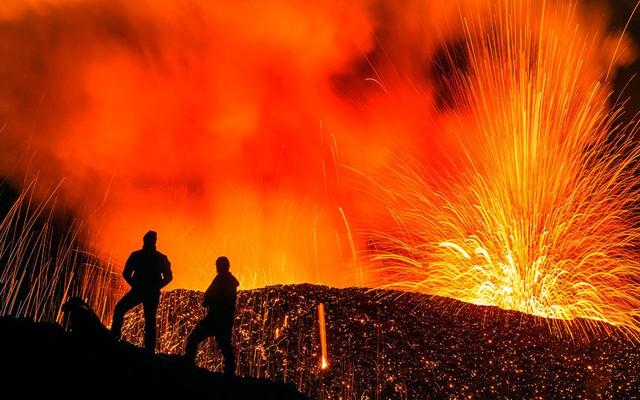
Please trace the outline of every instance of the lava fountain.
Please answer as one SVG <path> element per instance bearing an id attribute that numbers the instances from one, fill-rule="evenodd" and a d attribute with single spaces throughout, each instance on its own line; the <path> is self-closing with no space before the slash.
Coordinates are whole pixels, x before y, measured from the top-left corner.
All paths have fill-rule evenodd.
<path id="1" fill-rule="evenodd" d="M 621 109 L 610 106 L 610 70 L 624 45 L 622 41 L 608 43 L 598 36 L 574 5 L 531 1 L 502 1 L 472 17 L 464 16 L 465 31 L 461 46 L 447 50 L 445 59 L 454 66 L 445 83 L 451 108 L 438 145 L 443 154 L 437 161 L 398 157 L 389 167 L 390 179 L 375 179 L 375 186 L 388 207 L 392 227 L 371 231 L 371 247 L 380 263 L 380 286 L 401 288 L 546 317 L 557 332 L 583 338 L 595 325 L 589 321 L 604 321 L 622 328 L 632 337 L 640 337 L 640 312 L 637 209 L 640 194 L 637 179 L 638 143 L 631 140 L 635 127 L 616 124 Z M 598 58 L 606 46 L 618 48 L 607 63 Z"/>

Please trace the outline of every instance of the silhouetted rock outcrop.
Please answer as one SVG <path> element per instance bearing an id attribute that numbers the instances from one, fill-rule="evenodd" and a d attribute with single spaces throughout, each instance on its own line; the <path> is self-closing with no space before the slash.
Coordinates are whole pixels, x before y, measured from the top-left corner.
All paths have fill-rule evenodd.
<path id="1" fill-rule="evenodd" d="M 66 331 L 59 323 L 34 322 L 29 318 L 0 317 L 0 331 L 3 339 L 0 343 L 0 356 L 4 371 L 0 377 L 4 393 L 13 392 L 16 398 L 35 398 L 40 395 L 49 398 L 130 398 L 134 396 L 141 398 L 174 399 L 199 398 L 222 399 L 254 399 L 303 400 L 308 398 L 298 392 L 293 385 L 248 377 L 225 378 L 220 374 L 186 363 L 180 355 L 152 354 L 132 344 L 101 336 L 96 341 L 91 333 Z"/>

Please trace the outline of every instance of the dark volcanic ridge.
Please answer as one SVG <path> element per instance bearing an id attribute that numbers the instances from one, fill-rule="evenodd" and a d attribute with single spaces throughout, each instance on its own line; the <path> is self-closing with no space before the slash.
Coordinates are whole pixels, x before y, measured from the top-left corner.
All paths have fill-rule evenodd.
<path id="1" fill-rule="evenodd" d="M 565 399 L 585 398 L 622 399 L 640 398 L 639 372 L 640 354 L 638 343 L 628 340 L 621 331 L 604 323 L 587 338 L 581 333 L 578 340 L 556 334 L 558 322 L 520 313 L 417 294 L 359 288 L 339 289 L 315 285 L 281 285 L 239 292 L 234 340 L 238 361 L 237 378 L 227 379 L 220 373 L 222 360 L 213 340 L 201 344 L 196 366 L 185 363 L 182 356 L 187 335 L 204 314 L 201 292 L 180 289 L 163 293 L 158 318 L 158 354 L 148 354 L 142 348 L 142 310 L 138 306 L 125 320 L 124 341 L 116 342 L 105 336 L 87 336 L 54 323 L 0 316 L 0 330 L 4 338 L 0 352 L 4 368 L 1 380 L 5 390 L 14 389 L 22 396 L 108 397 L 116 395 L 167 398 L 185 398 L 201 396 L 218 399 L 447 399 L 455 398 L 528 399 L 542 398 Z M 320 368 L 321 354 L 317 307 L 322 302 L 325 308 L 329 368 Z"/>
<path id="2" fill-rule="evenodd" d="M 494 399 L 581 398 L 628 399 L 639 398 L 640 388 L 637 367 L 640 363 L 640 347 L 612 325 L 595 321 L 575 321 L 571 330 L 576 334 L 573 338 L 565 334 L 561 322 L 491 307 L 478 306 L 421 294 L 359 288 L 338 289 L 319 285 L 302 284 L 274 286 L 239 292 L 234 339 L 238 363 L 237 375 L 293 384 L 302 393 L 314 399 L 407 399 L 490 398 Z M 201 292 L 181 289 L 163 293 L 158 319 L 159 350 L 167 354 L 182 354 L 187 335 L 204 314 Z M 219 372 L 223 369 L 221 356 L 213 340 L 201 344 L 196 362 L 204 369 Z M 124 338 L 142 347 L 142 313 L 139 307 L 125 321 Z M 325 306 L 329 368 L 320 369 L 321 351 L 317 309 L 321 302 Z M 581 328 L 588 324 L 588 336 Z"/>
<path id="3" fill-rule="evenodd" d="M 181 355 L 151 354 L 131 343 L 114 341 L 111 337 L 67 331 L 58 323 L 36 322 L 30 319 L 5 316 L 0 318 L 0 329 L 3 339 L 0 351 L 3 369 L 0 380 L 4 393 L 19 398 L 149 398 L 166 399 L 207 398 L 223 400 L 261 399 L 280 400 L 309 400 L 306 396 L 300 394 L 292 384 L 273 382 L 269 379 L 249 377 L 227 377 L 186 362 Z"/>

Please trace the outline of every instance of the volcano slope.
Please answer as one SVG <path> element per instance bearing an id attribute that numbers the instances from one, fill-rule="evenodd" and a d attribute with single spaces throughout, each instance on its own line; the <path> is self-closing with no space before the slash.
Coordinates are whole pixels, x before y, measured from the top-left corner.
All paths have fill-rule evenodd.
<path id="1" fill-rule="evenodd" d="M 59 323 L 35 322 L 29 318 L 16 318 L 3 315 L 0 319 L 0 330 L 3 339 L 0 343 L 0 356 L 3 372 L 0 376 L 0 385 L 4 398 L 153 398 L 161 399 L 178 398 L 246 399 L 295 400 L 309 400 L 291 384 L 250 377 L 229 377 L 186 363 L 181 355 L 151 354 L 126 341 L 116 341 L 105 336 L 80 334 L 66 330 Z"/>
<path id="2" fill-rule="evenodd" d="M 637 368 L 640 363 L 640 346 L 615 327 L 599 321 L 573 321 L 571 327 L 565 329 L 566 322 L 415 293 L 352 287 L 339 289 L 320 285 L 302 284 L 298 285 L 279 285 L 239 292 L 234 339 L 238 364 L 237 375 L 293 384 L 302 394 L 314 399 L 352 398 L 363 399 L 425 399 L 458 398 L 529 399 L 538 398 L 638 398 L 640 387 Z M 159 315 L 159 342 L 164 354 L 183 354 L 186 338 L 192 328 L 204 315 L 201 292 L 181 289 L 163 293 Z M 200 368 L 219 373 L 222 369 L 222 359 L 213 339 L 201 343 L 196 361 Z M 126 341 L 142 347 L 142 311 L 139 307 L 126 318 L 124 331 Z M 321 368 L 321 346 L 318 307 L 322 302 L 325 312 L 328 368 Z"/>

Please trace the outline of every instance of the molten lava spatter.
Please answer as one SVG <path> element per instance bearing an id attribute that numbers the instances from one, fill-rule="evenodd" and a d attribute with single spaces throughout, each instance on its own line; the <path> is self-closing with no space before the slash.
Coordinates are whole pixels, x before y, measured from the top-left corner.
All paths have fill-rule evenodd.
<path id="1" fill-rule="evenodd" d="M 389 167 L 391 178 L 376 182 L 393 217 L 394 230 L 384 227 L 372 233 L 376 258 L 381 261 L 382 284 L 562 320 L 585 318 L 580 325 L 551 323 L 564 334 L 580 336 L 597 325 L 588 321 L 601 320 L 623 327 L 631 336 L 640 337 L 638 288 L 640 272 L 635 246 L 639 238 L 634 207 L 640 199 L 637 181 L 638 142 L 632 141 L 633 127 L 616 126 L 619 110 L 609 104 L 610 63 L 598 63 L 599 50 L 607 41 L 586 28 L 574 6 L 532 1 L 503 1 L 488 9 L 487 16 L 469 17 L 458 59 L 449 59 L 457 68 L 447 77 L 454 120 L 444 127 L 448 142 L 441 146 L 450 164 L 399 157 L 398 163 Z"/>

